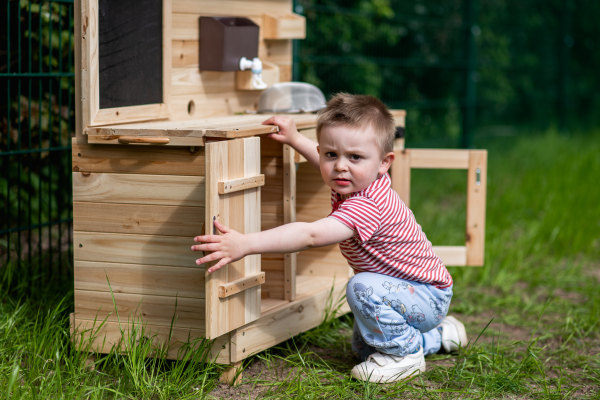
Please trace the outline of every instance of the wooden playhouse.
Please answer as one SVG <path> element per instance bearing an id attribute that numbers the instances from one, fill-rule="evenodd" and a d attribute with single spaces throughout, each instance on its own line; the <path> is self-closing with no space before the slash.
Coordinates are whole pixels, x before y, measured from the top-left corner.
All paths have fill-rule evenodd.
<path id="1" fill-rule="evenodd" d="M 261 91 L 251 84 L 252 72 L 232 68 L 231 57 L 258 57 L 263 63 L 262 79 L 268 85 L 291 80 L 292 40 L 305 37 L 304 17 L 292 13 L 292 0 L 233 1 L 201 0 L 154 0 L 143 2 L 119 2 L 112 0 L 77 0 L 76 33 L 77 126 L 73 144 L 73 203 L 75 307 L 70 326 L 75 340 L 93 338 L 92 351 L 107 352 L 135 322 L 143 324 L 145 335 L 158 343 L 169 342 L 169 357 L 176 357 L 182 344 L 197 338 L 214 339 L 213 354 L 218 363 L 233 364 L 320 324 L 326 311 L 342 297 L 351 271 L 335 245 L 293 254 L 252 255 L 208 275 L 194 263 L 198 255 L 190 250 L 195 235 L 212 231 L 215 218 L 239 231 L 250 232 L 267 229 L 290 221 L 311 221 L 329 214 L 329 189 L 322 183 L 319 173 L 290 148 L 262 136 L 276 128 L 260 124 L 270 115 L 254 114 Z M 402 137 L 396 140 L 397 157 L 392 169 L 393 186 L 408 203 L 411 168 L 456 168 L 468 170 L 466 246 L 437 246 L 437 252 L 448 265 L 482 265 L 485 215 L 486 151 L 404 149 Z M 304 134 L 315 137 L 315 114 L 293 114 L 298 127 Z M 404 129 L 404 111 L 393 111 L 400 131 Z M 344 302 L 338 313 L 350 311 Z"/>

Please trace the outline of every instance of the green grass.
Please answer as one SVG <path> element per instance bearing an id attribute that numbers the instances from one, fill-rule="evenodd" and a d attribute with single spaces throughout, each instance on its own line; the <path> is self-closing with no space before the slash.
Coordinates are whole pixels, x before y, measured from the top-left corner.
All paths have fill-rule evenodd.
<path id="1" fill-rule="evenodd" d="M 471 342 L 460 354 L 427 357 L 428 372 L 409 381 L 390 385 L 371 384 L 350 380 L 349 371 L 355 361 L 350 349 L 351 316 L 328 320 L 319 327 L 247 360 L 243 383 L 230 389 L 216 383 L 221 367 L 207 362 L 204 343 L 194 344 L 183 361 L 168 361 L 148 355 L 155 354 L 149 343 L 129 343 L 125 352 L 99 356 L 93 370 L 86 366 L 86 355 L 69 343 L 68 313 L 72 306 L 72 289 L 48 282 L 33 296 L 24 297 L 19 275 L 4 276 L 0 293 L 0 396 L 8 398 L 129 398 L 158 399 L 181 398 L 249 398 L 352 399 L 393 398 L 436 399 L 471 398 L 549 399 L 600 398 L 600 294 L 600 146 L 600 131 L 565 136 L 554 133 L 519 132 L 516 136 L 478 137 L 476 145 L 489 151 L 485 266 L 481 268 L 451 268 L 455 283 L 451 312 L 466 322 Z M 465 173 L 416 171 L 413 177 L 411 207 L 433 243 L 459 244 L 464 238 Z"/>

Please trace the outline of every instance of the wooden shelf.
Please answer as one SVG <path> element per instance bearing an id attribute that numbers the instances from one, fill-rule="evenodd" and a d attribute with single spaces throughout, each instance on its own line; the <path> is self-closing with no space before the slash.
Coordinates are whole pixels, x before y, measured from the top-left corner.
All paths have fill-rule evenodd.
<path id="1" fill-rule="evenodd" d="M 306 26 L 305 17 L 291 13 L 282 15 L 264 14 L 263 17 L 262 33 L 264 39 L 304 39 L 306 36 Z"/>
<path id="2" fill-rule="evenodd" d="M 182 121 L 158 121 L 129 124 L 109 125 L 98 127 L 89 127 L 85 131 L 88 137 L 88 143 L 97 144 L 121 144 L 167 146 L 203 146 L 206 137 L 223 138 L 237 138 L 272 133 L 277 131 L 277 127 L 272 125 L 263 125 L 261 122 L 269 118 L 272 114 L 247 114 L 205 119 Z M 299 130 L 310 129 L 316 127 L 316 114 L 286 114 L 294 120 Z M 143 142 L 145 137 L 147 143 Z"/>

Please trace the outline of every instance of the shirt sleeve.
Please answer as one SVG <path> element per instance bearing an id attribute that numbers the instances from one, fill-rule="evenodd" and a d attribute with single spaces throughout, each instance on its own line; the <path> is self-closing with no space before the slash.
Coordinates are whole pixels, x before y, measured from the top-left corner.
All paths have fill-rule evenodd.
<path id="1" fill-rule="evenodd" d="M 372 236 L 380 227 L 381 214 L 374 201 L 366 197 L 354 197 L 344 201 L 336 210 L 332 212 L 329 216 L 338 220 L 356 232 L 361 242 L 369 240 Z"/>

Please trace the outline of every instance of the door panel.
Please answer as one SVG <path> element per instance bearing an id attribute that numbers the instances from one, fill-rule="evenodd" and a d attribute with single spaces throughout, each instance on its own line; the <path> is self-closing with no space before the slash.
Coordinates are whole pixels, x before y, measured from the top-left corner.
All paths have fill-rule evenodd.
<path id="1" fill-rule="evenodd" d="M 255 137 L 241 139 L 218 141 L 206 143 L 206 198 L 205 231 L 208 235 L 217 233 L 213 221 L 218 220 L 223 224 L 237 231 L 247 233 L 260 231 L 261 210 L 260 205 L 260 187 L 264 182 L 264 178 L 260 174 L 260 139 Z M 265 281 L 260 269 L 260 255 L 250 255 L 236 262 L 227 265 L 217 271 L 206 275 L 206 330 L 208 338 L 213 339 L 257 319 L 260 315 L 261 283 Z"/>

